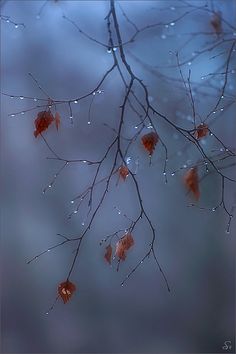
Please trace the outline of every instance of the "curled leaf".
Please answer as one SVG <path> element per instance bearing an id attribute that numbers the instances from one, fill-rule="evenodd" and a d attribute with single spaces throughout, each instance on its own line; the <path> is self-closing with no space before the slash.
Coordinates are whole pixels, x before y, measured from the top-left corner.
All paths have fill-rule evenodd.
<path id="1" fill-rule="evenodd" d="M 55 124 L 58 131 L 60 124 L 61 120 L 60 115 L 58 112 L 56 112 L 55 117 Z"/>
<path id="2" fill-rule="evenodd" d="M 43 111 L 38 113 L 37 118 L 36 117 L 34 124 L 35 122 L 35 127 L 34 136 L 36 137 L 44 131 L 48 129 L 49 125 L 54 121 L 54 118 L 50 110 L 48 111 Z"/>
<path id="3" fill-rule="evenodd" d="M 199 182 L 197 168 L 195 167 L 190 169 L 185 173 L 184 177 L 184 181 L 186 188 L 190 191 L 191 191 L 197 201 L 200 197 Z"/>
<path id="4" fill-rule="evenodd" d="M 125 181 L 129 174 L 129 170 L 126 166 L 122 165 L 124 166 L 120 166 L 118 170 L 119 176 L 120 177 Z"/>
<path id="5" fill-rule="evenodd" d="M 209 132 L 208 125 L 207 125 L 203 123 L 198 126 L 197 127 L 195 133 L 195 135 L 196 139 L 200 139 L 206 136 Z"/>
<path id="6" fill-rule="evenodd" d="M 110 264 L 111 264 L 112 250 L 111 244 L 110 246 L 109 244 L 106 248 L 106 252 L 104 256 L 104 259 Z"/>
<path id="7" fill-rule="evenodd" d="M 76 290 L 76 286 L 71 282 L 68 280 L 66 281 L 61 283 L 58 287 L 58 292 L 62 299 L 64 303 L 64 304 L 69 301 L 71 297 Z"/>
<path id="8" fill-rule="evenodd" d="M 152 132 L 147 134 L 143 136 L 142 136 L 141 140 L 144 147 L 149 153 L 149 155 L 152 155 L 154 151 L 155 147 L 158 142 L 159 138 L 158 134 L 154 132 Z"/>
<path id="9" fill-rule="evenodd" d="M 126 253 L 128 249 L 134 245 L 134 240 L 131 234 L 130 233 L 125 235 L 117 242 L 116 247 L 115 255 L 119 258 L 119 259 L 124 261 L 126 257 Z"/>

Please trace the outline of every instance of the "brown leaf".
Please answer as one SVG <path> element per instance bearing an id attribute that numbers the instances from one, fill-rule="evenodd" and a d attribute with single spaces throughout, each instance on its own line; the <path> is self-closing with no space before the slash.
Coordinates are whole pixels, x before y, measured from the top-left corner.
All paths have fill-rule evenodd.
<path id="1" fill-rule="evenodd" d="M 34 123 L 35 123 L 35 128 L 36 128 L 34 132 L 34 136 L 36 137 L 44 131 L 48 129 L 49 125 L 54 121 L 54 118 L 50 110 L 48 111 L 43 111 L 38 113 Z"/>
<path id="2" fill-rule="evenodd" d="M 110 264 L 111 264 L 112 250 L 111 244 L 110 246 L 109 244 L 106 248 L 106 252 L 104 256 L 105 260 Z"/>
<path id="3" fill-rule="evenodd" d="M 76 290 L 76 286 L 71 282 L 68 280 L 66 281 L 61 283 L 58 287 L 58 292 L 62 299 L 64 303 L 64 304 L 69 301 L 71 297 Z"/>
<path id="4" fill-rule="evenodd" d="M 219 12 L 216 13 L 215 12 L 211 20 L 211 24 L 215 31 L 217 35 L 220 35 L 222 32 L 222 24 L 221 13 Z"/>
<path id="5" fill-rule="evenodd" d="M 56 111 L 55 118 L 55 122 L 57 130 L 58 130 L 60 125 L 61 119 L 60 114 L 57 112 Z"/>
<path id="6" fill-rule="evenodd" d="M 207 125 L 203 123 L 198 126 L 197 127 L 195 133 L 195 135 L 196 139 L 200 139 L 206 136 L 209 132 L 208 125 Z"/>
<path id="7" fill-rule="evenodd" d="M 124 261 L 126 257 L 126 253 L 128 249 L 134 245 L 134 240 L 131 234 L 130 233 L 125 235 L 117 242 L 116 247 L 115 255 L 116 253 L 116 255 L 119 259 Z"/>
<path id="8" fill-rule="evenodd" d="M 129 169 L 125 166 L 120 166 L 118 170 L 119 176 L 120 177 L 125 181 L 129 174 Z"/>
<path id="9" fill-rule="evenodd" d="M 149 155 L 152 155 L 154 151 L 155 147 L 159 140 L 159 137 L 157 133 L 153 132 L 147 134 L 143 136 L 142 136 L 141 140 L 144 147 L 149 153 Z"/>
<path id="10" fill-rule="evenodd" d="M 184 178 L 184 182 L 187 189 L 192 192 L 196 200 L 197 200 L 200 198 L 199 181 L 197 169 L 196 167 L 190 169 L 185 173 Z"/>

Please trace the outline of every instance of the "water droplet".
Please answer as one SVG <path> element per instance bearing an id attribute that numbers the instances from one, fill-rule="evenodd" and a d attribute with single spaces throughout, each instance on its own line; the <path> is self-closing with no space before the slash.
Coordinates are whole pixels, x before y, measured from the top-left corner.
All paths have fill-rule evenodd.
<path id="1" fill-rule="evenodd" d="M 77 210 L 76 211 L 75 209 L 73 213 L 75 214 L 79 212 Z"/>
<path id="2" fill-rule="evenodd" d="M 108 55 L 109 54 L 113 51 L 109 48 L 107 50 Z"/>
<path id="3" fill-rule="evenodd" d="M 14 117 L 15 117 L 15 114 L 12 114 L 9 116 Z"/>
<path id="4" fill-rule="evenodd" d="M 25 98 L 22 96 L 20 96 L 19 99 L 22 100 Z"/>
<path id="5" fill-rule="evenodd" d="M 131 161 L 131 157 L 127 157 L 126 160 L 126 164 L 128 165 Z"/>
<path id="6" fill-rule="evenodd" d="M 161 37 L 162 39 L 166 39 L 166 35 L 164 34 L 162 34 Z"/>
<path id="7" fill-rule="evenodd" d="M 117 47 L 113 47 L 113 51 L 117 51 L 118 48 Z"/>
<path id="8" fill-rule="evenodd" d="M 214 114 L 216 114 L 216 111 L 211 112 Z"/>
<path id="9" fill-rule="evenodd" d="M 75 100 L 74 103 L 77 104 L 78 102 L 78 100 Z"/>
<path id="10" fill-rule="evenodd" d="M 163 172 L 163 175 L 166 176 L 166 172 Z"/>
<path id="11" fill-rule="evenodd" d="M 48 185 L 48 188 L 51 188 L 52 186 L 53 185 Z"/>
<path id="12" fill-rule="evenodd" d="M 92 123 L 89 121 L 86 123 L 89 125 Z"/>
<path id="13" fill-rule="evenodd" d="M 13 97 L 15 96 L 10 96 L 11 99 L 15 98 Z"/>
<path id="14" fill-rule="evenodd" d="M 221 108 L 220 110 L 221 112 L 224 111 L 224 108 Z"/>
<path id="15" fill-rule="evenodd" d="M 121 286 L 123 287 L 124 285 L 122 282 Z"/>
<path id="16" fill-rule="evenodd" d="M 136 129 L 138 129 L 138 126 L 133 127 Z"/>
<path id="17" fill-rule="evenodd" d="M 21 115 L 24 115 L 26 113 L 23 111 L 22 110 Z"/>
<path id="18" fill-rule="evenodd" d="M 36 102 L 37 100 L 37 98 L 32 99 Z"/>
<path id="19" fill-rule="evenodd" d="M 85 222 L 82 222 L 81 225 L 84 226 L 85 224 Z"/>
<path id="20" fill-rule="evenodd" d="M 224 95 L 222 95 L 221 98 L 222 100 L 224 97 Z"/>
<path id="21" fill-rule="evenodd" d="M 48 312 L 44 313 L 47 315 L 50 313 Z"/>
<path id="22" fill-rule="evenodd" d="M 47 252 L 50 252 L 52 250 L 48 249 Z"/>
<path id="23" fill-rule="evenodd" d="M 37 14 L 36 19 L 40 19 L 40 15 L 38 15 Z"/>
<path id="24" fill-rule="evenodd" d="M 230 232 L 230 230 L 228 228 L 226 231 L 226 234 L 229 234 Z"/>
<path id="25" fill-rule="evenodd" d="M 191 64 L 192 66 L 192 62 L 188 62 L 189 67 Z"/>
<path id="26" fill-rule="evenodd" d="M 170 25 L 170 26 L 174 26 L 175 24 L 175 22 L 171 22 Z"/>
<path id="27" fill-rule="evenodd" d="M 167 24 L 166 23 L 165 28 L 168 28 L 170 26 Z"/>
<path id="28" fill-rule="evenodd" d="M 15 27 L 16 28 L 18 28 L 20 26 L 16 24 Z"/>
<path id="29" fill-rule="evenodd" d="M 173 11 L 176 9 L 174 8 L 176 7 L 172 6 L 169 8 Z"/>
<path id="30" fill-rule="evenodd" d="M 74 204 L 74 200 L 71 200 L 70 203 L 73 204 Z"/>
<path id="31" fill-rule="evenodd" d="M 216 208 L 212 208 L 212 211 L 215 212 L 216 210 Z"/>
<path id="32" fill-rule="evenodd" d="M 175 174 L 175 172 L 173 172 L 172 171 L 171 176 L 174 176 Z"/>

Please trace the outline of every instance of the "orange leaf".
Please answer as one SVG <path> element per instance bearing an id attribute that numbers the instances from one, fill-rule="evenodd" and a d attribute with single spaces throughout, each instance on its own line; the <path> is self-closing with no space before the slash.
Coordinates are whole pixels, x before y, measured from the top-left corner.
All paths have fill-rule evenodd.
<path id="1" fill-rule="evenodd" d="M 36 128 L 34 132 L 34 136 L 36 137 L 44 131 L 48 129 L 49 125 L 54 121 L 54 118 L 50 110 L 48 111 L 43 111 L 38 113 L 37 118 L 36 117 L 34 124 L 35 122 L 35 128 Z"/>
<path id="2" fill-rule="evenodd" d="M 120 177 L 125 181 L 129 174 L 129 169 L 125 166 L 120 166 L 118 170 L 119 176 Z"/>
<path id="3" fill-rule="evenodd" d="M 131 247 L 134 245 L 134 240 L 131 234 L 127 234 L 121 238 L 117 243 L 116 245 L 116 249 L 115 253 L 116 255 L 119 259 L 124 261 L 126 257 L 126 251 Z"/>
<path id="4" fill-rule="evenodd" d="M 196 167 L 190 169 L 185 173 L 184 178 L 184 183 L 188 190 L 192 192 L 196 200 L 198 200 L 200 196 L 199 185 L 199 181 L 197 169 Z"/>
<path id="5" fill-rule="evenodd" d="M 142 136 L 141 140 L 144 147 L 149 153 L 149 155 L 152 155 L 156 145 L 158 143 L 159 139 L 158 133 L 152 132 L 147 134 L 143 136 Z"/>
<path id="6" fill-rule="evenodd" d="M 203 123 L 204 124 L 199 124 L 201 125 L 197 126 L 195 133 L 195 135 L 196 139 L 200 139 L 206 136 L 208 133 L 209 132 L 208 125 L 207 125 Z"/>
<path id="7" fill-rule="evenodd" d="M 68 280 L 66 281 L 61 283 L 58 287 L 58 292 L 62 299 L 64 303 L 64 304 L 69 301 L 72 295 L 76 290 L 76 286 L 71 282 Z"/>
<path id="8" fill-rule="evenodd" d="M 111 244 L 110 246 L 109 244 L 106 248 L 106 252 L 104 257 L 106 261 L 110 264 L 111 264 L 112 250 Z"/>
<path id="9" fill-rule="evenodd" d="M 56 112 L 55 117 L 55 122 L 57 130 L 59 129 L 60 124 L 61 120 L 60 115 L 58 112 Z"/>

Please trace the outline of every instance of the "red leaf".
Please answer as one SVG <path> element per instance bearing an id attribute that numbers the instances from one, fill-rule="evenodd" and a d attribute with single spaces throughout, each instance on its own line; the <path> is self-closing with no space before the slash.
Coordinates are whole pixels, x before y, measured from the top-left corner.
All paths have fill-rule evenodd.
<path id="1" fill-rule="evenodd" d="M 195 133 L 195 135 L 196 139 L 200 139 L 206 136 L 209 132 L 208 125 L 207 125 L 203 123 L 204 124 L 199 124 L 201 125 L 197 126 Z"/>
<path id="2" fill-rule="evenodd" d="M 184 183 L 188 190 L 192 192 L 196 200 L 198 200 L 200 196 L 199 183 L 197 168 L 195 167 L 187 171 L 184 176 Z"/>
<path id="3" fill-rule="evenodd" d="M 129 174 L 129 170 L 126 166 L 122 166 L 118 168 L 119 177 L 120 177 L 125 181 Z"/>
<path id="4" fill-rule="evenodd" d="M 48 129 L 49 125 L 54 121 L 54 118 L 50 110 L 49 111 L 45 111 L 39 112 L 36 119 L 35 120 L 35 126 L 36 130 L 34 132 L 34 136 L 36 137 L 44 131 Z"/>
<path id="5" fill-rule="evenodd" d="M 147 134 L 143 136 L 142 136 L 141 140 L 144 147 L 149 153 L 149 155 L 152 155 L 156 145 L 158 143 L 159 139 L 158 133 L 152 132 Z"/>
<path id="6" fill-rule="evenodd" d="M 58 287 L 58 292 L 62 299 L 64 303 L 64 304 L 69 301 L 71 297 L 76 290 L 76 286 L 71 282 L 67 280 L 67 281 L 61 283 Z"/>
<path id="7" fill-rule="evenodd" d="M 57 112 L 56 111 L 55 118 L 55 122 L 57 130 L 58 130 L 60 125 L 61 119 L 60 114 Z"/>
<path id="8" fill-rule="evenodd" d="M 134 240 L 131 234 L 127 234 L 121 238 L 117 243 L 116 245 L 116 249 L 115 253 L 116 255 L 119 259 L 124 261 L 126 257 L 126 251 L 131 247 L 134 245 Z"/>
<path id="9" fill-rule="evenodd" d="M 110 246 L 109 244 L 106 248 L 106 252 L 104 257 L 106 261 L 110 264 L 111 264 L 112 250 L 111 244 Z"/>

